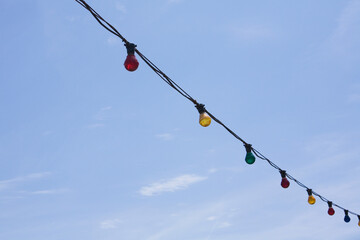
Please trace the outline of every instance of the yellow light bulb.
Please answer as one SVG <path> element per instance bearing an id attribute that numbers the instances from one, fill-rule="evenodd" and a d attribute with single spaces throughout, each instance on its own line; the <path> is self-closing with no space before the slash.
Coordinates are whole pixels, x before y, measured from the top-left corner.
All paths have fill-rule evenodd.
<path id="1" fill-rule="evenodd" d="M 312 195 L 311 194 L 308 198 L 308 203 L 312 205 L 315 204 L 316 200 L 314 196 Z"/>
<path id="2" fill-rule="evenodd" d="M 201 126 L 206 127 L 210 125 L 211 121 L 211 119 L 209 115 L 205 112 L 204 112 L 200 114 L 199 122 Z"/>

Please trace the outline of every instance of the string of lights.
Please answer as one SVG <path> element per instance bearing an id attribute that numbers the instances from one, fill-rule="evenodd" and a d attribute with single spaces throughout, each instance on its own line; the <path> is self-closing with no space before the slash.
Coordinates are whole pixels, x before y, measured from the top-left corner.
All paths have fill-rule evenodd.
<path id="1" fill-rule="evenodd" d="M 281 178 L 281 186 L 287 189 L 290 185 L 290 180 L 295 182 L 296 184 L 305 189 L 308 195 L 308 203 L 311 205 L 315 204 L 316 200 L 315 196 L 324 202 L 328 204 L 328 214 L 331 216 L 335 214 L 334 206 L 344 211 L 344 220 L 347 224 L 351 219 L 349 215 L 350 214 L 358 217 L 358 224 L 360 227 L 360 215 L 341 206 L 334 203 L 305 185 L 294 177 L 278 166 L 259 151 L 257 150 L 239 136 L 227 126 L 206 109 L 204 104 L 200 104 L 183 89 L 137 49 L 135 44 L 130 42 L 117 31 L 118 30 L 100 16 L 96 11 L 83 0 L 74 0 L 91 13 L 98 23 L 111 33 L 120 38 L 124 44 L 128 54 L 124 64 L 125 68 L 129 71 L 134 71 L 138 68 L 139 64 L 135 56 L 135 52 L 165 83 L 194 104 L 199 113 L 199 124 L 204 127 L 210 126 L 212 119 L 227 130 L 227 131 L 244 145 L 246 151 L 245 162 L 250 165 L 254 163 L 256 159 L 256 157 L 267 162 L 270 166 L 279 171 Z"/>

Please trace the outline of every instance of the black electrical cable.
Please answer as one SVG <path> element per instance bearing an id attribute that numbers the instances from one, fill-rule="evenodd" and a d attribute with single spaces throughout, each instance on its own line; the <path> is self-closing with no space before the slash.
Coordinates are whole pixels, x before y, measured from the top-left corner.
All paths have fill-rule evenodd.
<path id="1" fill-rule="evenodd" d="M 268 164 L 279 171 L 283 171 L 283 170 L 253 147 L 240 137 L 228 127 L 206 109 L 193 98 L 175 82 L 169 77 L 152 62 L 146 57 L 137 49 L 135 47 L 135 51 L 152 70 L 165 82 L 171 87 L 184 97 L 190 101 L 198 107 L 203 107 L 205 112 L 216 122 L 225 128 L 228 132 L 245 145 L 249 145 L 252 151 L 258 158 L 268 162 Z M 83 0 L 74 0 L 91 13 L 96 20 L 102 26 L 111 33 L 120 38 L 126 45 L 129 41 L 119 33 L 115 27 L 114 27 L 104 19 L 91 7 Z M 288 178 L 296 183 L 301 187 L 307 190 L 311 190 L 312 194 L 318 197 L 323 201 L 327 203 L 331 201 L 319 194 L 313 191 L 308 187 L 304 184 L 296 179 L 292 176 L 286 172 L 285 174 Z M 358 216 L 360 222 L 360 215 L 354 212 L 348 210 L 338 204 L 332 203 L 332 205 L 349 213 Z"/>

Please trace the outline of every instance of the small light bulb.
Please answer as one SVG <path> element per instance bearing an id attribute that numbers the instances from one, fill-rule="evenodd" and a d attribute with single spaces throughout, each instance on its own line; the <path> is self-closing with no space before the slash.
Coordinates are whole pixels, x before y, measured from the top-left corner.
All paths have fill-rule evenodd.
<path id="1" fill-rule="evenodd" d="M 345 214 L 344 220 L 346 223 L 350 222 L 351 219 L 350 218 L 348 214 L 348 210 L 344 210 Z"/>
<path id="2" fill-rule="evenodd" d="M 313 197 L 312 195 L 308 197 L 308 203 L 312 205 L 315 204 L 316 200 L 314 196 Z"/>
<path id="3" fill-rule="evenodd" d="M 335 214 L 335 211 L 333 207 L 332 206 L 332 202 L 330 201 L 328 201 L 328 205 L 329 209 L 328 210 L 328 214 L 331 216 Z"/>
<path id="4" fill-rule="evenodd" d="M 132 43 L 127 43 L 125 45 L 127 49 L 127 54 L 128 54 L 126 59 L 124 63 L 125 68 L 129 71 L 134 71 L 138 68 L 139 64 L 135 56 L 135 49 L 136 45 Z"/>
<path id="5" fill-rule="evenodd" d="M 202 113 L 201 113 L 199 118 L 199 122 L 201 126 L 206 127 L 210 125 L 211 123 L 211 119 L 209 115 L 205 112 L 204 112 Z"/>
<path id="6" fill-rule="evenodd" d="M 203 104 L 198 104 L 194 107 L 196 107 L 200 115 L 199 118 L 199 124 L 204 127 L 206 127 L 210 125 L 211 123 L 211 118 L 207 113 L 205 110 L 205 105 Z"/>
<path id="7" fill-rule="evenodd" d="M 309 195 L 308 199 L 308 203 L 312 205 L 315 204 L 316 200 L 315 198 L 312 194 L 312 189 L 307 189 L 308 195 Z"/>
<path id="8" fill-rule="evenodd" d="M 246 152 L 245 160 L 247 164 L 252 164 L 254 163 L 256 158 L 255 157 L 253 153 L 252 154 L 252 149 L 251 144 L 244 144 L 247 154 Z"/>
<path id="9" fill-rule="evenodd" d="M 290 184 L 290 183 L 286 177 L 286 171 L 282 170 L 280 170 L 281 178 L 282 176 L 281 186 L 284 188 L 288 188 Z"/>
<path id="10" fill-rule="evenodd" d="M 359 223 L 358 221 L 358 226 L 360 226 L 360 215 L 358 215 Z"/>

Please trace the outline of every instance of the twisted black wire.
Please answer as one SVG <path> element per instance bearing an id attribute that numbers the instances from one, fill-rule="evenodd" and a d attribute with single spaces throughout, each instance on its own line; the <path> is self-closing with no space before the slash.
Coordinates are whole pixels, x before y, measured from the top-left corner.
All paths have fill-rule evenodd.
<path id="1" fill-rule="evenodd" d="M 165 82 L 184 97 L 193 103 L 197 106 L 200 104 L 193 98 L 175 82 L 162 71 L 152 62 L 146 57 L 137 49 L 134 50 L 152 70 Z M 121 39 L 125 43 L 130 43 L 117 31 L 118 30 L 114 27 L 104 19 L 92 8 L 83 0 L 74 0 L 77 2 L 83 7 L 89 11 L 100 25 L 113 34 Z M 250 145 L 240 137 L 228 127 L 207 110 L 204 108 L 205 112 L 216 122 L 226 129 L 228 132 L 245 145 Z M 257 150 L 255 148 L 251 147 L 252 152 L 260 159 L 265 161 L 272 167 L 280 171 L 283 170 Z M 291 180 L 298 184 L 301 187 L 305 189 L 310 189 L 310 188 L 286 172 L 286 176 Z M 313 195 L 318 197 L 325 202 L 331 201 L 316 192 L 312 191 Z M 333 206 L 343 210 L 348 210 L 343 207 L 333 202 Z M 352 211 L 348 211 L 348 213 L 358 216 L 360 221 L 360 215 Z"/>

